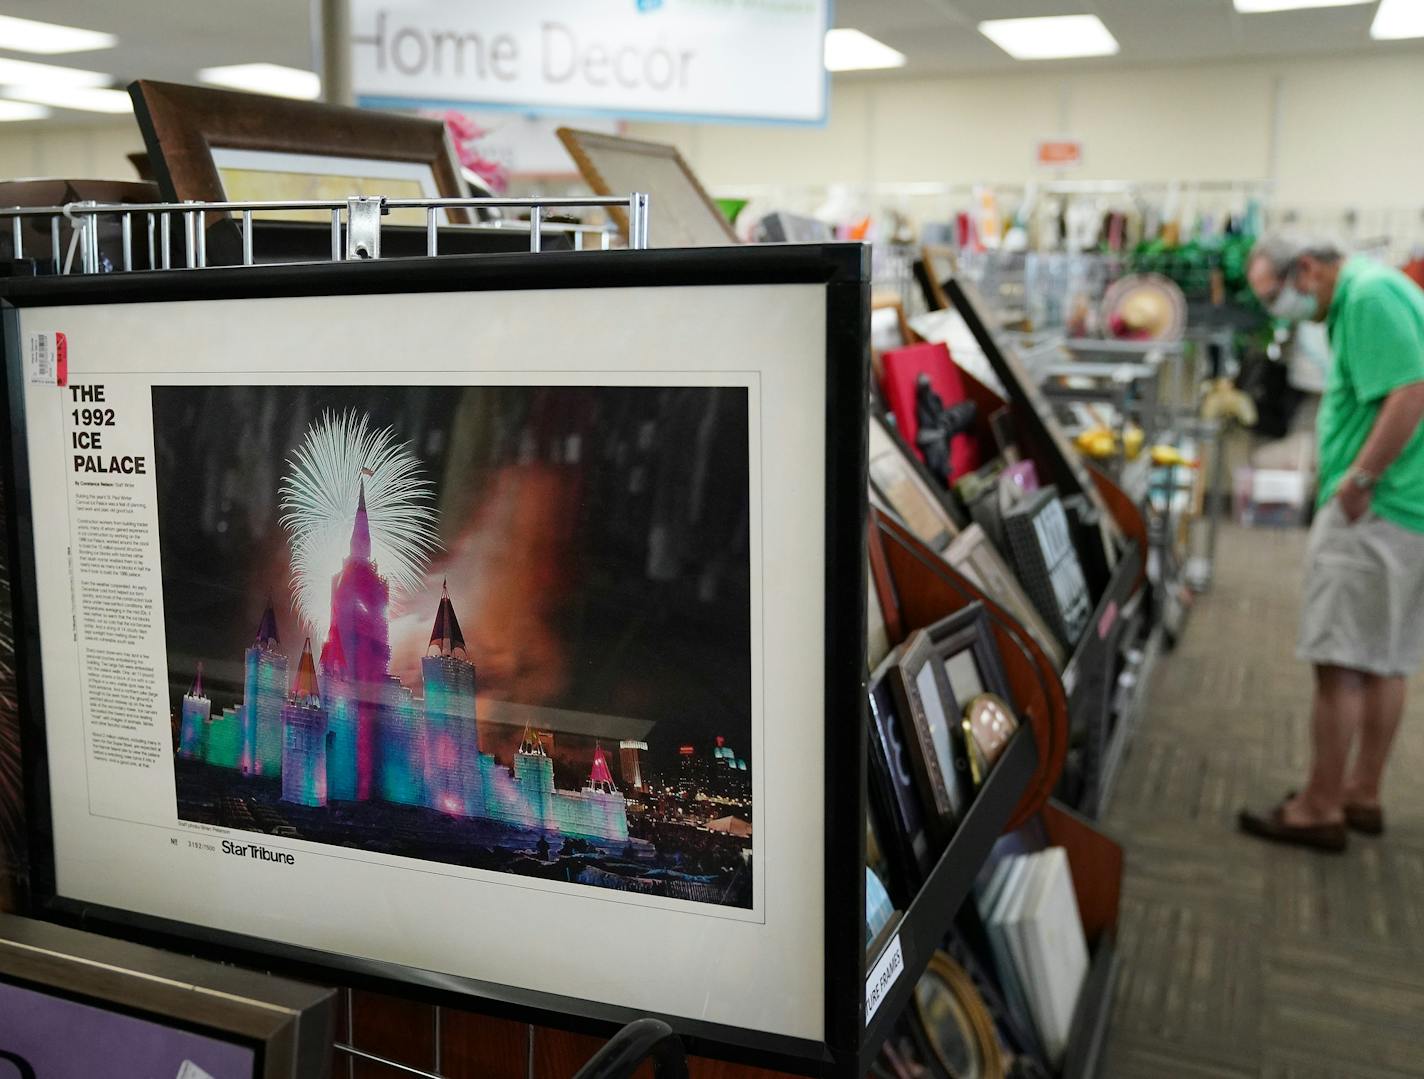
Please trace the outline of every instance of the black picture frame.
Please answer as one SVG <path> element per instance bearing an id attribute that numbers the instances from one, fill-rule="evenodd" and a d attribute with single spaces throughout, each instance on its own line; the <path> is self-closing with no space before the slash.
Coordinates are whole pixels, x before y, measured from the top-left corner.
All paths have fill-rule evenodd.
<path id="1" fill-rule="evenodd" d="M 973 793 L 970 764 L 965 748 L 959 707 L 949 687 L 942 665 L 938 663 L 927 631 L 922 629 L 912 632 L 898 652 L 891 673 L 902 737 L 908 747 L 925 816 L 931 833 L 942 844 L 947 843 L 967 809 Z"/>
<path id="2" fill-rule="evenodd" d="M 1000 655 L 994 642 L 991 624 L 983 604 L 976 601 L 926 628 L 935 654 L 944 668 L 955 700 L 965 704 L 980 692 L 992 693 L 1012 703 L 1011 693 Z M 977 692 L 965 692 L 964 687 L 955 685 L 949 669 L 951 658 L 966 652 L 970 653 L 977 668 L 981 686 Z"/>
<path id="3" fill-rule="evenodd" d="M 1056 487 L 1049 485 L 1029 494 L 1004 515 L 1005 530 L 1019 578 L 1037 609 L 1069 652 L 1075 649 L 1091 618 L 1094 604 L 1071 533 L 1071 529 Z"/>
<path id="4" fill-rule="evenodd" d="M 866 618 L 866 456 L 870 249 L 858 243 L 684 250 L 502 254 L 326 264 L 0 280 L 0 336 L 6 368 L 4 414 L 9 418 L 9 445 L 3 468 L 18 644 L 16 661 L 31 849 L 29 904 L 34 916 L 163 944 L 239 964 L 244 963 L 604 1037 L 647 1013 L 621 1006 L 320 950 L 67 898 L 56 883 L 35 578 L 35 544 L 24 409 L 18 310 L 25 307 L 308 296 L 596 288 L 803 284 L 825 289 L 824 595 L 829 597 L 822 629 L 824 741 L 820 747 L 824 793 L 824 1022 L 820 1041 L 669 1015 L 653 1015 L 670 1023 L 692 1053 L 801 1073 L 858 1075 L 865 1024 L 864 906 L 867 700 L 865 694 Z"/>
<path id="5" fill-rule="evenodd" d="M 907 905 L 934 866 L 939 851 L 927 828 L 914 773 L 902 733 L 890 676 L 896 658 L 894 651 L 877 666 L 871 676 L 868 694 L 870 726 L 868 742 L 869 774 L 869 799 L 872 812 L 881 824 L 878 834 L 884 842 L 892 876 L 889 886 L 896 904 Z"/>
<path id="6" fill-rule="evenodd" d="M 336 1028 L 336 990 L 259 974 L 14 915 L 0 914 L 0 984 L 246 1049 L 253 1053 L 253 1079 L 302 1079 L 325 1072 Z"/>
<path id="7" fill-rule="evenodd" d="M 936 660 L 942 668 L 954 699 L 960 704 L 965 747 L 968 752 L 977 785 L 981 785 L 997 758 L 976 741 L 970 722 L 971 705 L 987 693 L 1010 705 L 1012 697 L 1001 656 L 995 643 L 987 613 L 981 602 L 976 601 L 925 629 L 931 640 Z M 967 659 L 973 671 L 965 671 L 960 664 Z"/>

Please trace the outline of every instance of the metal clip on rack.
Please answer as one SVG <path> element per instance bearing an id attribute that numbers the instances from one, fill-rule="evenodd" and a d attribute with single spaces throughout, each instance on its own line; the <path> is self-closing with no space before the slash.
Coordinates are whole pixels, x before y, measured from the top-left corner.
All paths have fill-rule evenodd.
<path id="1" fill-rule="evenodd" d="M 0 208 L 0 222 L 9 218 L 15 259 L 25 258 L 24 229 L 25 219 L 49 217 L 51 256 L 60 274 L 73 274 L 76 249 L 80 257 L 80 274 L 106 272 L 100 256 L 99 227 L 102 219 L 119 218 L 121 232 L 121 271 L 134 271 L 134 218 L 142 214 L 146 226 L 147 270 L 172 269 L 172 233 L 175 214 L 181 221 L 185 268 L 200 269 L 208 267 L 205 215 L 216 213 L 239 217 L 243 266 L 255 265 L 253 214 L 328 212 L 330 216 L 331 261 L 381 258 L 382 218 L 395 209 L 425 210 L 426 255 L 439 256 L 440 212 L 451 209 L 482 210 L 528 209 L 529 251 L 540 252 L 545 230 L 571 235 L 575 250 L 582 250 L 585 235 L 598 235 L 600 250 L 610 247 L 610 233 L 602 227 L 546 221 L 549 209 L 606 207 L 624 209 L 628 218 L 628 249 L 645 249 L 648 245 L 648 195 L 634 192 L 625 197 L 466 198 L 392 199 L 381 196 L 365 196 L 336 200 L 316 200 L 110 204 L 85 201 L 58 206 Z M 511 231 L 524 229 L 524 222 L 447 226 L 458 230 Z M 61 246 L 62 222 L 69 221 L 71 231 L 67 248 Z"/>

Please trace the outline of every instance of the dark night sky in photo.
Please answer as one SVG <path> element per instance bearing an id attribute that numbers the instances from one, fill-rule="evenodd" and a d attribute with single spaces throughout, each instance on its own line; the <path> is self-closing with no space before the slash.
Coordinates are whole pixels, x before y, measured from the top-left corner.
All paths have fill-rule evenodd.
<path id="1" fill-rule="evenodd" d="M 274 602 L 282 645 L 295 671 L 303 634 L 290 594 L 287 535 L 279 523 L 278 491 L 288 460 L 322 412 L 356 409 L 409 444 L 433 484 L 441 549 L 431 559 L 425 590 L 401 602 L 392 617 L 393 672 L 419 695 L 418 670 L 445 578 L 464 631 L 481 698 L 634 718 L 655 724 L 648 737 L 654 765 L 670 766 L 680 743 L 709 747 L 720 734 L 751 767 L 747 393 L 738 387 L 239 387 L 154 387 L 153 404 L 170 694 L 175 708 L 201 658 L 214 711 L 240 703 L 243 651 L 251 644 L 268 594 Z M 557 745 L 560 768 L 582 768 L 592 750 Z M 506 758 L 503 744 L 482 746 Z"/>

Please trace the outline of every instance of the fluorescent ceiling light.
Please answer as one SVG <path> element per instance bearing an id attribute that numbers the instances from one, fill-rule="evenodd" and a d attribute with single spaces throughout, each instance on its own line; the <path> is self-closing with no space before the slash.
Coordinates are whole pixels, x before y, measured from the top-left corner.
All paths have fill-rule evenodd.
<path id="1" fill-rule="evenodd" d="M 132 112 L 132 100 L 127 92 L 113 89 L 49 84 L 6 86 L 0 92 L 3 96 L 21 101 L 75 110 L 117 114 Z"/>
<path id="2" fill-rule="evenodd" d="M 321 95 L 321 78 L 313 72 L 269 63 L 244 64 L 206 68 L 198 72 L 198 78 L 203 82 L 224 87 L 304 100 L 315 100 Z"/>
<path id="3" fill-rule="evenodd" d="M 857 29 L 842 28 L 827 31 L 824 44 L 824 63 L 827 70 L 842 71 L 893 68 L 904 66 L 907 61 L 905 55 Z"/>
<path id="4" fill-rule="evenodd" d="M 50 115 L 50 110 L 42 106 L 5 100 L 0 100 L 0 122 L 23 121 L 27 120 L 42 119 Z"/>
<path id="5" fill-rule="evenodd" d="M 1016 60 L 1039 60 L 1113 55 L 1119 52 L 1119 44 L 1098 16 L 1090 14 L 992 20 L 979 23 L 978 30 Z"/>
<path id="6" fill-rule="evenodd" d="M 54 54 L 105 49 L 115 46 L 118 40 L 114 34 L 0 15 L 0 47 L 8 50 L 40 54 Z"/>
<path id="7" fill-rule="evenodd" d="M 1246 14 L 1265 13 L 1304 9 L 1332 7 L 1356 5 L 1373 2 L 1373 0 L 1234 0 L 1236 12 Z"/>
<path id="8" fill-rule="evenodd" d="M 1372 39 L 1389 40 L 1424 37 L 1424 0 L 1381 0 L 1370 31 Z"/>
<path id="9" fill-rule="evenodd" d="M 0 58 L 0 85 L 95 87 L 107 86 L 113 81 L 110 76 L 99 72 L 64 67 L 41 63 Z"/>

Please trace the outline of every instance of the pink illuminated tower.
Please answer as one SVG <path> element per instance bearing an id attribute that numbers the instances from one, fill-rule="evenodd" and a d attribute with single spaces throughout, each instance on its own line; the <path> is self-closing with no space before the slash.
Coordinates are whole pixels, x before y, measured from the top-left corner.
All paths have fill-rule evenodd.
<path id="1" fill-rule="evenodd" d="M 387 614 L 389 587 L 372 559 L 372 550 L 363 479 L 360 486 L 349 555 L 332 582 L 331 633 L 343 655 L 352 698 L 356 739 L 356 799 L 366 801 L 377 795 L 379 733 L 389 695 L 389 672 L 390 652 Z"/>

